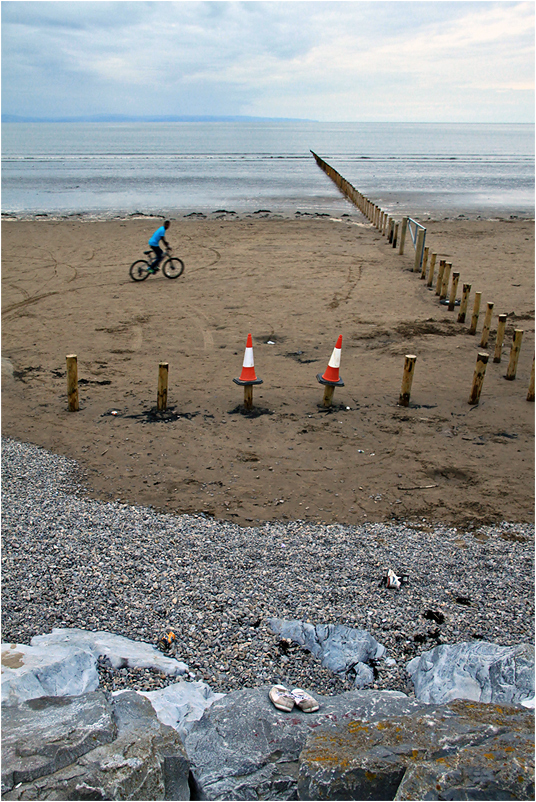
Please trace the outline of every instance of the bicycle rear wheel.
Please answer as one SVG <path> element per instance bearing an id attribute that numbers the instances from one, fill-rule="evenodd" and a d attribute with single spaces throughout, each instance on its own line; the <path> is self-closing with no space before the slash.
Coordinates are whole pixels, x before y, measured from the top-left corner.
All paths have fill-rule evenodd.
<path id="1" fill-rule="evenodd" d="M 130 277 L 135 281 L 143 281 L 148 277 L 149 273 L 147 272 L 149 267 L 149 262 L 142 260 L 138 260 L 132 264 L 129 270 Z"/>
<path id="2" fill-rule="evenodd" d="M 176 257 L 171 257 L 164 262 L 163 268 L 163 272 L 166 277 L 172 279 L 177 278 L 183 274 L 184 268 L 184 263 L 180 258 Z"/>

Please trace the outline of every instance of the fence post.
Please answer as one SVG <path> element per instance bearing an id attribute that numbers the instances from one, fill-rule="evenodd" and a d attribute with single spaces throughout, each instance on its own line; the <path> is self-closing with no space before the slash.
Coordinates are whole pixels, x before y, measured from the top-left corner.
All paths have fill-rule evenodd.
<path id="1" fill-rule="evenodd" d="M 453 272 L 452 277 L 451 291 L 450 293 L 448 309 L 450 311 L 454 311 L 455 307 L 457 291 L 460 273 L 458 272 Z"/>
<path id="2" fill-rule="evenodd" d="M 403 256 L 406 235 L 408 223 L 408 217 L 403 217 L 402 222 L 400 234 L 399 254 Z"/>
<path id="3" fill-rule="evenodd" d="M 450 275 L 452 264 L 447 262 L 446 261 L 440 293 L 440 301 L 446 299 Z"/>
<path id="4" fill-rule="evenodd" d="M 468 333 L 472 335 L 476 334 L 477 327 L 482 293 L 480 292 L 476 292 L 475 297 L 472 316 L 471 323 Z"/>
<path id="5" fill-rule="evenodd" d="M 417 356 L 413 355 L 406 355 L 405 359 L 403 377 L 400 395 L 398 405 L 407 407 L 409 405 L 411 389 L 414 373 L 414 368 Z"/>
<path id="6" fill-rule="evenodd" d="M 508 380 L 514 380 L 516 376 L 517 367 L 521 345 L 523 334 L 523 330 L 515 330 L 513 341 L 511 347 L 510 357 L 506 375 L 504 376 Z"/>
<path id="7" fill-rule="evenodd" d="M 435 295 L 440 295 L 444 272 L 445 270 L 446 260 L 442 259 L 441 258 L 440 262 L 437 280 L 436 285 Z"/>
<path id="8" fill-rule="evenodd" d="M 481 348 L 487 347 L 488 342 L 494 304 L 489 302 L 488 301 L 483 327 L 480 345 Z"/>
<path id="9" fill-rule="evenodd" d="M 422 268 L 420 278 L 423 279 L 425 278 L 428 261 L 429 252 L 429 248 L 427 245 L 424 249 L 423 253 L 423 257 Z"/>
<path id="10" fill-rule="evenodd" d="M 476 406 L 479 402 L 481 392 L 486 370 L 486 366 L 488 361 L 488 353 L 478 353 L 476 365 L 474 373 L 471 392 L 468 403 Z"/>
<path id="11" fill-rule="evenodd" d="M 469 295 L 472 285 L 470 284 L 464 284 L 463 287 L 462 296 L 460 306 L 460 310 L 458 316 L 457 321 L 461 323 L 465 322 Z"/>
<path id="12" fill-rule="evenodd" d="M 496 340 L 493 363 L 500 363 L 501 361 L 503 340 L 504 340 L 505 328 L 507 318 L 507 314 L 500 314 L 498 317 L 498 324 Z"/>
<path id="13" fill-rule="evenodd" d="M 420 227 L 417 237 L 415 252 L 415 258 L 414 263 L 413 272 L 417 271 L 420 268 L 423 255 L 424 242 L 426 230 Z"/>
<path id="14" fill-rule="evenodd" d="M 169 364 L 162 361 L 159 365 L 157 401 L 157 411 L 165 411 L 167 407 L 168 379 L 168 372 Z"/>
<path id="15" fill-rule="evenodd" d="M 77 354 L 66 355 L 67 379 L 67 385 L 68 407 L 69 411 L 79 411 L 79 405 L 78 383 L 77 364 Z"/>
<path id="16" fill-rule="evenodd" d="M 434 274 L 437 255 L 434 251 L 431 256 L 428 274 L 428 278 L 426 286 L 431 288 L 432 286 Z"/>

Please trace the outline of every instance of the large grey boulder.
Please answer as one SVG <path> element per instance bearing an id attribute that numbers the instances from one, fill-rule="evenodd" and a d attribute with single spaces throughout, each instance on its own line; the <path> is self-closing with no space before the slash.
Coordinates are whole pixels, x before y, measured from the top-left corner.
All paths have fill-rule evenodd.
<path id="1" fill-rule="evenodd" d="M 401 714 L 393 712 L 375 720 L 365 716 L 328 727 L 320 727 L 309 734 L 300 758 L 298 786 L 298 799 L 311 800 L 339 799 L 350 800 L 442 800 L 453 799 L 496 800 L 513 799 L 534 800 L 534 716 L 526 710 L 506 705 L 492 705 L 456 700 L 448 705 L 409 710 Z"/>
<path id="2" fill-rule="evenodd" d="M 373 638 L 366 630 L 354 629 L 339 625 L 313 625 L 302 621 L 270 618 L 267 623 L 275 633 L 300 645 L 312 653 L 326 667 L 342 677 L 353 678 L 355 688 L 363 688 L 372 683 L 375 677 L 370 663 L 385 656 L 385 647 Z"/>
<path id="3" fill-rule="evenodd" d="M 3 753 L 2 766 L 3 799 L 116 800 L 155 800 L 162 799 L 185 800 L 190 798 L 188 780 L 189 765 L 178 733 L 159 722 L 149 701 L 134 692 L 126 692 L 113 697 L 101 690 L 77 697 L 40 698 L 3 709 L 2 724 Z"/>
<path id="4" fill-rule="evenodd" d="M 2 683 L 1 692 L 2 704 L 15 704 L 21 701 L 46 696 L 63 696 L 78 695 L 94 690 L 98 687 L 99 681 L 95 658 L 91 651 L 71 645 L 56 645 L 53 649 L 48 646 L 30 646 L 18 644 L 1 644 L 1 677 Z"/>
<path id="5" fill-rule="evenodd" d="M 169 676 L 184 676 L 188 671 L 188 667 L 185 663 L 164 655 L 157 649 L 149 644 L 131 640 L 125 637 L 104 631 L 93 632 L 74 628 L 54 628 L 50 634 L 35 636 L 30 641 L 31 645 L 46 648 L 53 650 L 60 646 L 70 646 L 92 652 L 95 657 L 104 656 L 108 657 L 113 667 L 117 669 L 125 667 L 134 668 L 147 668 L 156 670 Z"/>
<path id="6" fill-rule="evenodd" d="M 443 704 L 457 698 L 489 703 L 503 703 L 531 705 L 530 700 L 534 698 L 535 688 L 535 659 L 534 646 L 527 644 L 512 646 L 500 646 L 484 641 L 474 641 L 451 645 L 443 644 L 411 660 L 406 667 L 414 685 L 416 697 L 423 702 Z"/>
<path id="7" fill-rule="evenodd" d="M 256 689 L 244 689 L 230 693 L 213 704 L 185 737 L 184 743 L 190 762 L 196 798 L 210 800 L 277 799 L 296 799 L 299 764 L 299 756 L 309 734 L 319 727 L 335 727 L 340 723 L 359 719 L 380 720 L 391 715 L 406 714 L 415 710 L 424 711 L 427 706 L 398 692 L 376 691 L 351 691 L 335 697 L 314 696 L 320 703 L 319 712 L 307 714 L 296 708 L 290 713 L 281 712 L 272 705 L 268 698 L 269 686 Z"/>
<path id="8" fill-rule="evenodd" d="M 19 705 L 5 706 L 2 710 L 2 786 L 9 789 L 19 782 L 28 782 L 45 775 L 50 774 L 74 762 L 87 752 L 102 744 L 110 743 L 116 737 L 117 729 L 109 703 L 102 692 L 96 692 L 74 697 L 43 697 L 24 702 Z"/>

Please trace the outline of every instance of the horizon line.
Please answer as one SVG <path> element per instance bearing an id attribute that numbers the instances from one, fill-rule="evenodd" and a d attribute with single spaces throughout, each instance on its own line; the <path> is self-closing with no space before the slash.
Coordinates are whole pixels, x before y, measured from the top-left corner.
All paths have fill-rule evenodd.
<path id="1" fill-rule="evenodd" d="M 70 115 L 39 117 L 35 115 L 17 115 L 6 113 L 1 113 L 1 123 L 86 123 L 127 122 L 150 123 L 181 122 L 276 122 L 339 123 L 377 124 L 382 123 L 390 124 L 451 125 L 535 125 L 534 121 L 530 122 L 502 121 L 452 121 L 384 120 L 327 120 L 323 121 L 309 118 L 261 117 L 245 115 L 126 115 L 110 114 L 80 115 L 76 116 Z"/>

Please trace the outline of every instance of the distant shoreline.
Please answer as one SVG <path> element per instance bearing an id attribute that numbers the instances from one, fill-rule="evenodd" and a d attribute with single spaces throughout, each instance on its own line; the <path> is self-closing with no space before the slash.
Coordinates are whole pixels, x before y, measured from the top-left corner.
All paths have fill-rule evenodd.
<path id="1" fill-rule="evenodd" d="M 89 212 L 1 212 L 1 222 L 66 222 L 70 221 L 87 222 L 103 222 L 145 219 L 161 220 L 168 218 L 175 220 L 209 220 L 224 219 L 228 221 L 273 219 L 294 220 L 302 218 L 307 220 L 322 219 L 339 220 L 366 226 L 372 226 L 357 209 L 349 213 L 338 214 L 300 211 L 275 211 L 264 209 L 236 212 L 232 210 L 219 209 L 211 211 L 199 211 L 165 210 L 160 213 L 139 211 L 131 212 L 105 212 L 101 211 Z M 506 211 L 492 215 L 466 211 L 462 212 L 448 211 L 425 215 L 409 213 L 404 208 L 395 217 L 409 216 L 424 222 L 447 221 L 529 221 L 535 219 L 534 211 L 510 213 Z"/>
<path id="2" fill-rule="evenodd" d="M 102 115 L 95 115 L 75 117 L 40 117 L 3 114 L 1 118 L 1 123 L 126 123 L 134 123 L 213 122 L 257 122 L 261 123 L 272 122 L 286 122 L 315 123 L 319 121 L 301 118 L 281 118 L 246 116 L 237 115 L 221 116 L 186 115 L 182 116 L 175 115 L 155 116 Z"/>
<path id="3" fill-rule="evenodd" d="M 255 122 L 264 123 L 268 122 L 357 125 L 388 125 L 399 126 L 404 125 L 411 126 L 416 125 L 445 126 L 480 126 L 485 127 L 501 125 L 508 126 L 525 126 L 534 127 L 534 122 L 466 122 L 408 121 L 376 121 L 372 120 L 358 121 L 322 121 L 306 118 L 290 118 L 237 115 L 158 115 L 147 116 L 103 114 L 99 115 L 47 117 L 28 116 L 8 114 L 4 113 L 1 117 L 1 123 L 149 123 L 190 122 Z"/>

